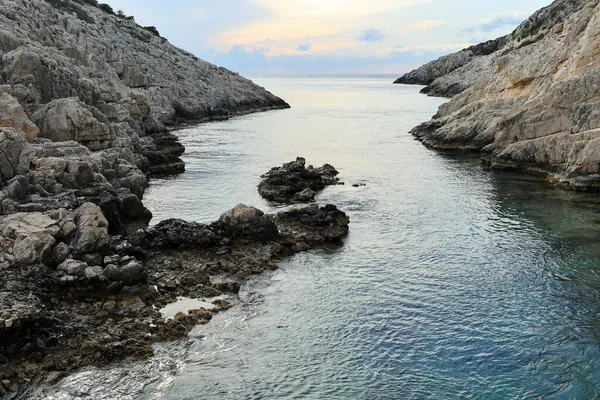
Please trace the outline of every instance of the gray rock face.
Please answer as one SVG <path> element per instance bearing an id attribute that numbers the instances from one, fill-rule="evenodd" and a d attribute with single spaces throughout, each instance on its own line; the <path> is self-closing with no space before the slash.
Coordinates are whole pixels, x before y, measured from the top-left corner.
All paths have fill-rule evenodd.
<path id="1" fill-rule="evenodd" d="M 503 37 L 495 40 L 491 40 L 475 46 L 473 46 L 455 53 L 444 56 L 408 73 L 397 79 L 394 83 L 399 84 L 406 84 L 429 85 L 439 78 L 445 76 L 458 69 L 470 63 L 477 58 L 494 53 L 506 43 L 507 38 Z M 436 92 L 426 88 L 426 92 Z"/>
<path id="2" fill-rule="evenodd" d="M 28 142 L 31 142 L 37 138 L 40 128 L 31 121 L 23 108 L 17 99 L 5 92 L 2 93 L 0 93 L 0 126 L 13 128 L 18 131 L 24 133 Z"/>
<path id="3" fill-rule="evenodd" d="M 587 1 L 583 0 L 556 0 L 550 5 L 537 11 L 520 25 L 510 35 L 476 45 L 452 54 L 446 55 L 400 77 L 393 83 L 428 85 L 421 92 L 436 96 L 451 97 L 473 86 L 482 82 L 495 72 L 497 58 L 541 40 L 554 26 L 561 23 L 574 12 L 580 10 Z"/>
<path id="4" fill-rule="evenodd" d="M 414 129 L 412 133 L 427 146 L 444 149 L 461 149 L 482 151 L 484 161 L 493 168 L 514 169 L 546 174 L 552 181 L 567 187 L 582 190 L 600 190 L 600 40 L 600 6 L 596 0 L 558 1 L 538 12 L 512 34 L 504 49 L 469 64 L 482 66 L 480 80 L 445 104 L 441 106 L 437 115 L 430 121 Z M 528 27 L 536 34 L 535 41 L 526 41 Z M 456 72 L 443 78 L 450 82 L 459 77 Z"/>
<path id="5" fill-rule="evenodd" d="M 32 158 L 32 155 L 28 148 L 26 140 L 24 135 L 11 128 L 0 129 L 0 177 L 3 183 L 17 175 L 25 174 L 29 167 L 28 162 Z"/>
<path id="6" fill-rule="evenodd" d="M 14 255 L 17 263 L 26 265 L 30 264 L 43 262 L 51 258 L 51 250 L 55 243 L 54 237 L 47 232 L 34 232 L 26 236 L 18 236 L 14 245 Z"/>
<path id="7" fill-rule="evenodd" d="M 140 27 L 131 19 L 123 18 L 108 12 L 94 1 L 7 0 L 0 3 L 0 176 L 0 213 L 43 211 L 62 207 L 75 209 L 88 200 L 100 206 L 108 219 L 113 233 L 127 234 L 145 225 L 152 214 L 142 206 L 141 199 L 150 175 L 181 173 L 185 169 L 180 157 L 185 149 L 168 130 L 182 124 L 230 117 L 238 114 L 289 107 L 284 101 L 235 73 L 208 63 L 170 44 L 153 29 Z"/>
<path id="8" fill-rule="evenodd" d="M 97 120 L 94 115 L 94 111 L 100 115 L 100 111 L 84 104 L 77 98 L 67 98 L 55 100 L 39 108 L 35 113 L 33 117 L 35 122 L 40 128 L 40 137 L 48 138 L 55 142 L 61 142 L 73 140 L 78 142 L 93 150 L 99 150 L 112 147 L 115 136 L 108 125 Z"/>
<path id="9" fill-rule="evenodd" d="M 84 253 L 92 253 L 103 252 L 108 246 L 108 222 L 104 216 L 101 209 L 97 206 L 91 203 L 85 203 L 73 213 L 73 219 L 75 223 L 77 231 L 77 236 L 73 246 L 77 252 Z"/>

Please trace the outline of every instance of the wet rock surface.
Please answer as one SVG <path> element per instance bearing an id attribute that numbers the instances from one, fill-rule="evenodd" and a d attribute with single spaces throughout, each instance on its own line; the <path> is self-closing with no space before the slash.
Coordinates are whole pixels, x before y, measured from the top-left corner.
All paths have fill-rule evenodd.
<path id="1" fill-rule="evenodd" d="M 265 174 L 261 176 L 262 179 L 258 186 L 258 190 L 261 196 L 267 200 L 284 203 L 304 203 L 313 201 L 318 191 L 323 190 L 326 186 L 333 185 L 340 183 L 337 177 L 339 173 L 334 167 L 329 164 L 325 164 L 321 167 L 315 168 L 311 165 L 306 168 L 306 160 L 298 156 L 296 160 L 285 164 L 281 167 L 275 167 Z"/>
<path id="2" fill-rule="evenodd" d="M 141 358 L 152 356 L 152 343 L 184 337 L 194 325 L 208 322 L 214 314 L 232 305 L 222 298 L 214 301 L 215 309 L 199 309 L 177 314 L 171 319 L 164 319 L 158 309 L 182 296 L 199 299 L 237 293 L 242 278 L 276 268 L 280 258 L 315 247 L 339 245 L 348 231 L 349 218 L 332 204 L 321 208 L 315 204 L 269 215 L 253 207 L 239 205 L 222 215 L 219 220 L 207 225 L 174 219 L 164 221 L 155 226 L 139 230 L 127 236 L 110 236 L 107 222 L 98 206 L 87 202 L 75 210 L 64 209 L 46 212 L 12 214 L 0 218 L 0 244 L 5 251 L 0 257 L 0 272 L 4 278 L 0 281 L 0 380 L 5 381 L 4 392 L 18 389 L 19 385 L 52 382 L 70 372 L 87 365 L 103 366 L 128 357 Z"/>

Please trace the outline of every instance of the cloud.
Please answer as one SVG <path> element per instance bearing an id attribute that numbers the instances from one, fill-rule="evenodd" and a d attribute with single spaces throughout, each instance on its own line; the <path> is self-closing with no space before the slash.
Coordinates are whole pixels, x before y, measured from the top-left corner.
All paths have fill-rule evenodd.
<path id="1" fill-rule="evenodd" d="M 422 46 L 400 49 L 383 54 L 368 56 L 344 53 L 316 54 L 310 54 L 300 53 L 269 56 L 267 48 L 251 50 L 242 45 L 234 46 L 227 52 L 215 53 L 210 57 L 206 57 L 208 61 L 248 76 L 270 74 L 318 74 L 341 73 L 391 73 L 399 75 L 445 54 L 450 50 L 455 51 L 461 48 L 461 45 L 449 44 L 448 45 Z"/>
<path id="2" fill-rule="evenodd" d="M 504 16 L 500 16 L 489 22 L 487 22 L 481 25 L 480 28 L 483 32 L 487 33 L 502 27 L 509 26 L 517 26 L 523 22 L 523 18 L 518 16 L 512 15 L 506 15 Z"/>
<path id="3" fill-rule="evenodd" d="M 295 48 L 297 49 L 294 50 L 301 51 L 305 52 L 310 50 L 312 46 L 310 45 L 312 44 L 302 44 Z"/>
<path id="4" fill-rule="evenodd" d="M 491 19 L 489 19 L 478 25 L 462 30 L 458 35 L 463 36 L 471 35 L 476 32 L 489 33 L 496 30 L 507 28 L 515 28 L 524 21 L 524 19 L 530 14 L 526 13 L 511 13 L 497 16 Z"/>
<path id="5" fill-rule="evenodd" d="M 422 20 L 420 21 L 416 21 L 404 27 L 404 30 L 409 31 L 422 31 L 434 28 L 448 24 L 446 21 L 436 20 Z"/>
<path id="6" fill-rule="evenodd" d="M 355 36 L 355 39 L 361 42 L 365 42 L 372 43 L 379 42 L 384 40 L 388 37 L 387 36 L 383 34 L 383 33 L 376 29 L 368 29 L 358 36 Z"/>

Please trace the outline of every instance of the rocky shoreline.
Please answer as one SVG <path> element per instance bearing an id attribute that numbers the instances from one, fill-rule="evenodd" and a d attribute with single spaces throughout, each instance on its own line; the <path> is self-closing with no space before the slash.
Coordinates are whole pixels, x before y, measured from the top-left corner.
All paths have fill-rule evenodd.
<path id="1" fill-rule="evenodd" d="M 489 54 L 475 54 L 473 49 L 467 49 L 432 62 L 404 76 L 401 82 L 429 84 L 425 91 L 432 95 L 453 96 L 449 102 L 441 106 L 433 119 L 416 127 L 410 132 L 426 146 L 435 149 L 476 151 L 481 153 L 483 163 L 493 169 L 514 170 L 543 176 L 560 187 L 574 190 L 600 192 L 600 116 L 597 111 L 600 103 L 600 55 L 599 51 L 600 7 L 595 0 L 556 0 L 550 5 L 536 12 L 506 37 L 500 38 Z"/>
<path id="2" fill-rule="evenodd" d="M 252 207 L 240 205 L 222 215 L 218 221 L 208 225 L 168 219 L 148 228 L 152 215 L 141 202 L 150 177 L 182 173 L 186 167 L 180 157 L 185 149 L 171 131 L 189 124 L 224 119 L 248 113 L 288 108 L 289 104 L 234 72 L 212 65 L 170 44 L 152 27 L 144 27 L 94 0 L 8 0 L 0 3 L 0 226 L 0 396 L 18 392 L 31 385 L 53 382 L 83 366 L 106 366 L 129 358 L 138 359 L 153 356 L 152 343 L 184 337 L 194 325 L 208 322 L 214 314 L 232 306 L 225 297 L 235 295 L 245 277 L 275 268 L 279 260 L 295 253 L 322 246 L 339 246 L 348 231 L 348 216 L 333 205 L 292 208 L 270 216 Z M 158 309 L 182 297 L 211 300 L 212 305 L 165 318 Z M 333 166 L 303 169 L 304 177 L 331 184 L 337 182 Z"/>
<path id="3" fill-rule="evenodd" d="M 0 396 L 16 391 L 24 384 L 51 383 L 83 366 L 104 366 L 128 358 L 138 359 L 152 356 L 152 343 L 185 337 L 194 325 L 208 322 L 214 314 L 231 306 L 227 300 L 213 300 L 214 308 L 200 308 L 177 314 L 171 319 L 165 319 L 158 309 L 182 296 L 193 298 L 212 298 L 225 294 L 236 294 L 240 287 L 240 280 L 250 275 L 274 269 L 278 260 L 298 252 L 321 246 L 338 246 L 348 231 L 348 217 L 331 204 L 321 208 L 315 204 L 268 215 L 252 207 L 240 205 L 222 215 L 218 221 L 208 225 L 171 219 L 149 228 L 141 229 L 128 236 L 110 236 L 107 222 L 98 206 L 87 202 L 77 209 L 42 213 L 19 213 L 3 217 L 0 222 L 3 234 L 1 245 L 7 252 L 2 256 L 0 290 Z"/>
<path id="4" fill-rule="evenodd" d="M 109 221 L 111 233 L 128 234 L 145 225 L 152 215 L 140 202 L 150 176 L 180 173 L 185 167 L 180 157 L 184 149 L 170 130 L 189 124 L 222 119 L 253 112 L 290 108 L 283 100 L 235 73 L 208 63 L 172 45 L 154 29 L 137 25 L 132 17 L 115 14 L 111 9 L 92 0 L 9 0 L 0 4 L 0 159 L 0 214 L 77 208 L 87 201 L 99 205 Z"/>

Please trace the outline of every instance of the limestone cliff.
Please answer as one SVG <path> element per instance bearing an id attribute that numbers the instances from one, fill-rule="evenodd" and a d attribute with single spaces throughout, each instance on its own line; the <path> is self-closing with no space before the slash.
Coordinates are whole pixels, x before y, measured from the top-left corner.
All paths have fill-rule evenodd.
<path id="1" fill-rule="evenodd" d="M 404 75 L 396 80 L 394 84 L 405 84 L 428 85 L 421 93 L 429 93 L 433 95 L 442 95 L 451 96 L 461 92 L 469 85 L 463 80 L 453 82 L 445 87 L 445 92 L 435 91 L 436 86 L 432 84 L 441 78 L 468 64 L 475 62 L 480 57 L 494 53 L 506 43 L 506 37 L 502 37 L 495 40 L 491 40 L 462 50 L 458 52 L 444 56 Z M 471 76 L 465 76 L 466 79 Z"/>
<path id="2" fill-rule="evenodd" d="M 421 92 L 436 96 L 451 97 L 484 80 L 494 67 L 495 56 L 503 55 L 536 42 L 545 36 L 551 28 L 563 22 L 568 16 L 582 7 L 585 1 L 579 0 L 557 0 L 547 7 L 540 9 L 521 24 L 509 35 L 485 42 L 442 57 L 404 75 L 393 83 L 427 85 Z"/>
<path id="3" fill-rule="evenodd" d="M 469 68 L 477 70 L 478 78 L 463 91 L 441 107 L 432 120 L 415 128 L 412 133 L 427 146 L 442 149 L 481 150 L 483 160 L 493 168 L 514 169 L 543 174 L 558 184 L 580 190 L 600 190 L 600 6 L 597 0 L 558 0 L 548 7 L 539 11 L 510 35 L 503 48 L 489 55 L 480 57 L 441 79 L 457 83 Z M 526 39 L 528 30 L 536 33 L 534 39 Z"/>
<path id="4" fill-rule="evenodd" d="M 184 165 L 180 158 L 184 148 L 167 130 L 185 123 L 224 118 L 244 113 L 289 107 L 284 101 L 235 73 L 208 63 L 170 44 L 155 28 L 138 26 L 132 18 L 114 14 L 110 8 L 93 0 L 2 0 L 0 7 L 0 214 L 24 211 L 42 211 L 61 207 L 74 208 L 88 200 L 101 206 L 114 231 L 131 231 L 150 216 L 140 202 L 149 174 L 182 172 Z"/>

